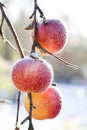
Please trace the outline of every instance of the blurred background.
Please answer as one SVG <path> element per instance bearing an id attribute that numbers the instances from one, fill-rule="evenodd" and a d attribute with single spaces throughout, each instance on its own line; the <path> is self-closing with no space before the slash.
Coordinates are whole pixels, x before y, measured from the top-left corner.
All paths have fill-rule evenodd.
<path id="1" fill-rule="evenodd" d="M 64 105 L 58 117 L 52 120 L 40 121 L 41 122 L 34 120 L 33 119 L 36 130 L 45 129 L 54 130 L 52 129 L 59 130 L 57 129 L 64 130 L 87 130 L 87 14 L 86 16 L 87 9 L 86 4 L 87 6 L 87 1 L 85 0 L 50 0 L 52 1 L 48 0 L 41 1 L 43 0 L 37 0 L 40 7 L 43 11 L 47 19 L 49 18 L 52 19 L 60 19 L 64 21 L 67 27 L 68 31 L 68 40 L 64 50 L 57 54 L 59 56 L 70 63 L 78 65 L 81 68 L 78 70 L 68 67 L 63 64 L 59 62 L 54 58 L 50 56 L 46 56 L 42 57 L 45 58 L 53 67 L 55 75 L 54 76 L 54 82 L 56 82 L 58 87 L 60 88 L 63 94 L 64 100 Z M 17 95 L 17 91 L 13 85 L 11 81 L 10 73 L 11 69 L 12 66 L 15 61 L 20 58 L 19 53 L 13 50 L 10 46 L 3 42 L 3 41 L 0 36 L 0 100 L 5 100 L 3 99 L 10 100 L 10 104 L 6 103 L 0 103 L 0 128 L 4 130 L 7 128 L 10 130 L 14 128 L 16 115 L 15 117 L 16 111 Z M 1 0 L 1 2 L 7 6 L 7 9 L 5 9 L 7 15 L 13 24 L 22 45 L 23 49 L 31 50 L 32 43 L 30 31 L 26 31 L 25 28 L 31 21 L 30 22 L 29 16 L 32 14 L 34 6 L 33 0 Z M 4 33 L 7 39 L 16 47 L 16 45 L 14 39 L 10 30 L 6 23 L 4 21 L 4 25 L 3 27 Z M 22 99 L 21 97 L 21 101 L 20 120 L 21 120 L 25 118 L 27 114 L 24 109 Z M 27 123 L 25 123 L 22 127 L 21 125 L 21 130 L 23 129 L 27 130 Z M 2 18 L 1 15 L 1 11 L 0 13 L 0 23 Z M 26 56 L 28 53 L 26 50 L 25 52 Z M 2 126 L 4 121 L 6 125 Z M 38 15 L 38 20 L 40 20 L 39 16 Z"/>

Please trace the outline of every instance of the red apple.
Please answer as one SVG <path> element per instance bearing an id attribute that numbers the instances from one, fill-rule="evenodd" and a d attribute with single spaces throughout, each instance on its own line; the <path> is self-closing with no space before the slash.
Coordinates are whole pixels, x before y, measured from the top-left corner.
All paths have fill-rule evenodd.
<path id="1" fill-rule="evenodd" d="M 17 61 L 12 68 L 11 74 L 12 80 L 17 89 L 21 91 L 34 92 L 41 92 L 47 88 L 52 82 L 53 78 L 53 70 L 51 66 L 46 60 L 39 58 L 33 59 L 35 58 L 28 57 L 26 58 L 24 58 Z"/>
<path id="2" fill-rule="evenodd" d="M 64 48 L 67 38 L 67 31 L 65 26 L 63 22 L 59 20 L 52 19 L 50 20 L 45 20 L 45 21 L 43 20 L 37 23 L 37 30 L 36 35 L 37 33 L 37 38 L 42 47 L 48 51 L 52 53 L 54 53 L 58 52 L 62 49 Z"/>
<path id="3" fill-rule="evenodd" d="M 40 93 L 32 93 L 32 100 L 33 104 L 36 108 L 34 109 L 33 107 L 32 112 L 32 117 L 35 119 L 39 120 L 48 119 L 52 119 L 56 117 L 60 112 L 62 105 L 62 94 L 60 90 L 56 87 L 51 86 L 47 88 L 47 89 Z M 29 113 L 30 109 L 29 99 L 27 93 L 25 93 L 24 98 L 24 105 L 27 112 Z"/>

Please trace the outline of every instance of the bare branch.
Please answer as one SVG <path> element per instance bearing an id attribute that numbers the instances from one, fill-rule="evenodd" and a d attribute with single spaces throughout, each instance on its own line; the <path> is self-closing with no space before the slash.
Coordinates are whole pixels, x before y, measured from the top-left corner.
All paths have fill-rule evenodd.
<path id="1" fill-rule="evenodd" d="M 10 29 L 12 33 L 16 43 L 18 49 L 21 57 L 22 59 L 24 57 L 24 53 L 22 49 L 22 47 L 19 40 L 15 30 L 11 22 L 7 16 L 3 8 L 4 7 L 5 7 L 0 1 L 0 7 L 2 14 L 2 15 L 6 21 L 8 26 L 9 26 Z"/>
<path id="2" fill-rule="evenodd" d="M 8 40 L 7 39 L 3 39 L 3 41 L 7 43 L 10 47 L 16 51 L 18 51 L 18 49 L 12 45 L 12 43 Z"/>
<path id="3" fill-rule="evenodd" d="M 34 45 L 33 45 L 36 49 L 36 47 L 40 49 L 41 53 L 46 53 L 57 59 L 59 61 L 67 66 L 68 66 L 74 69 L 79 69 L 79 66 L 72 64 L 68 62 L 57 56 L 48 51 L 41 46 L 37 39 L 37 37 L 34 42 Z"/>
<path id="4" fill-rule="evenodd" d="M 19 53 L 22 59 L 23 57 L 24 59 L 24 55 L 25 56 L 21 45 L 15 30 L 12 24 L 6 14 L 3 7 L 5 7 L 5 5 L 0 2 L 0 7 L 2 14 L 2 18 L 6 20 L 7 24 L 9 27 L 12 33 L 16 43 Z M 16 122 L 16 126 L 15 130 L 16 130 L 20 129 L 17 127 L 19 116 L 19 112 L 20 100 L 20 96 L 21 92 L 19 90 L 18 95 L 18 100 L 17 109 Z M 3 21 L 2 19 L 2 23 L 3 25 Z M 2 26 L 0 27 L 2 28 Z M 2 31 L 2 29 L 0 30 Z M 7 41 L 7 40 L 6 39 L 6 41 Z"/>
<path id="5" fill-rule="evenodd" d="M 7 43 L 10 47 L 16 51 L 18 51 L 16 47 L 14 47 L 12 43 L 8 40 L 6 39 L 3 31 L 1 27 L 0 30 L 0 34 L 3 40 L 3 42 Z"/>
<path id="6" fill-rule="evenodd" d="M 20 98 L 21 92 L 18 92 L 18 96 L 17 100 L 18 102 L 17 106 L 17 110 L 16 121 L 16 125 L 15 123 L 16 128 L 18 128 L 17 125 L 18 125 L 19 113 L 20 102 Z"/>
<path id="7" fill-rule="evenodd" d="M 29 104 L 30 109 L 29 107 L 30 112 L 29 110 L 29 115 L 20 123 L 21 125 L 24 124 L 28 119 L 29 121 L 29 125 L 28 130 L 34 130 L 34 128 L 32 122 L 32 109 L 34 108 L 35 109 L 37 107 L 33 106 L 32 101 L 32 94 L 30 93 L 28 93 L 29 102 L 30 106 Z"/>
<path id="8" fill-rule="evenodd" d="M 40 16 L 41 18 L 46 19 L 43 12 L 42 11 L 38 5 L 37 8 L 38 12 L 39 10 Z"/>
<path id="9" fill-rule="evenodd" d="M 68 66 L 74 69 L 79 69 L 79 66 L 72 64 L 68 62 L 57 56 L 51 53 L 44 49 L 44 51 L 50 55 L 55 58 L 59 61 L 67 66 Z"/>
<path id="10" fill-rule="evenodd" d="M 32 122 L 32 107 L 33 109 L 32 105 L 33 107 L 32 102 L 32 94 L 30 93 L 28 93 L 28 96 L 30 105 L 29 118 L 29 125 L 28 130 L 34 130 Z"/>
<path id="11" fill-rule="evenodd" d="M 68 62 L 57 56 L 53 54 L 48 52 L 48 54 L 49 54 L 58 60 L 62 63 L 65 64 L 65 65 L 70 67 L 74 69 L 79 69 L 79 66 L 72 64 Z"/>
<path id="12" fill-rule="evenodd" d="M 0 28 L 2 28 L 4 20 L 4 19 L 3 15 L 2 18 Z"/>

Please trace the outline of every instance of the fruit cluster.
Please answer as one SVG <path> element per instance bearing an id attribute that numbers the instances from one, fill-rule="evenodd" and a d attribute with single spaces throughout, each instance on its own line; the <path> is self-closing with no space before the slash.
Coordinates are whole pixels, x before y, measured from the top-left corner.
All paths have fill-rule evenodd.
<path id="1" fill-rule="evenodd" d="M 59 113 L 61 109 L 62 105 L 62 95 L 58 87 L 53 86 L 52 84 L 54 76 L 53 69 L 51 65 L 45 60 L 38 56 L 36 52 L 34 53 L 30 53 L 29 55 L 22 59 L 17 61 L 12 68 L 11 74 L 12 80 L 14 84 L 19 91 L 25 92 L 24 99 L 24 104 L 25 108 L 29 114 L 30 108 L 30 101 L 29 97 L 27 93 L 31 93 L 32 95 L 32 100 L 33 106 L 35 106 L 32 110 L 32 116 L 33 118 L 38 120 L 49 119 L 56 117 Z M 56 53 L 60 51 L 65 45 L 67 37 L 67 32 L 65 27 L 61 21 L 59 20 L 55 20 L 51 19 L 53 20 L 44 20 L 38 23 L 37 24 L 36 37 L 39 43 L 42 47 L 43 48 L 49 52 L 54 53 Z M 33 30 L 32 33 L 32 38 L 34 38 L 33 35 Z"/>
<path id="2" fill-rule="evenodd" d="M 23 124 L 28 118 L 29 122 L 29 125 L 28 130 L 34 130 L 32 122 L 32 117 L 35 119 L 39 120 L 50 119 L 55 118 L 59 113 L 62 107 L 62 94 L 58 87 L 54 87 L 56 86 L 53 82 L 54 75 L 52 66 L 45 60 L 38 56 L 37 52 L 36 54 L 37 49 L 39 49 L 39 52 L 44 52 L 45 54 L 49 54 L 54 57 L 59 61 L 60 61 L 66 65 L 71 67 L 75 69 L 78 69 L 79 67 L 75 65 L 69 63 L 56 56 L 55 53 L 59 52 L 65 47 L 67 39 L 67 31 L 65 26 L 62 21 L 55 19 L 46 19 L 43 12 L 37 4 L 37 0 L 34 0 L 34 10 L 31 16 L 30 15 L 30 19 L 32 19 L 32 23 L 27 27 L 24 29 L 29 30 L 33 29 L 32 30 L 31 37 L 33 42 L 31 51 L 29 55 L 25 57 L 25 55 L 22 48 L 16 33 L 10 21 L 5 13 L 3 8 L 6 6 L 1 3 L 0 1 L 0 5 L 2 14 L 2 19 L 0 29 L 1 36 L 3 40 L 7 43 L 14 49 L 15 49 L 13 45 L 5 38 L 3 32 L 2 27 L 4 19 L 5 19 L 8 26 L 9 26 L 12 33 L 14 37 L 17 47 L 18 50 L 22 59 L 19 60 L 13 65 L 11 73 L 11 77 L 14 84 L 17 89 L 19 90 L 18 95 L 17 113 L 16 117 L 15 130 L 19 130 L 18 123 L 19 112 L 20 100 L 20 93 L 22 92 L 26 93 L 24 95 L 24 104 L 25 108 L 29 115 L 20 123 Z M 38 22 L 36 13 L 38 11 L 42 19 L 42 21 Z"/>
<path id="3" fill-rule="evenodd" d="M 60 92 L 61 91 L 57 91 L 57 88 L 52 86 L 53 78 L 54 76 L 52 66 L 45 60 L 34 56 L 34 58 L 30 57 L 34 54 L 30 54 L 30 56 L 28 56 L 22 59 L 17 61 L 12 68 L 11 74 L 12 80 L 14 84 L 19 91 L 27 92 L 31 92 L 32 94 L 33 104 L 35 107 L 36 108 L 32 110 L 32 117 L 39 120 L 46 119 L 55 118 L 53 117 L 57 116 L 61 108 L 62 102 L 62 96 Z M 29 113 L 30 110 L 29 109 L 29 98 L 27 94 L 25 94 L 24 99 L 24 105 L 26 109 Z"/>

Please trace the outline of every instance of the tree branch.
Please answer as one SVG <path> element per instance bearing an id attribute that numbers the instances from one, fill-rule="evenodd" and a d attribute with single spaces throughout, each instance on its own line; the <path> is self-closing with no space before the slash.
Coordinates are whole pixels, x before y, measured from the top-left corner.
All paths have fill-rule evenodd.
<path id="1" fill-rule="evenodd" d="M 9 27 L 12 33 L 16 43 L 17 47 L 19 51 L 19 53 L 22 59 L 23 57 L 24 59 L 24 53 L 21 45 L 15 30 L 11 22 L 7 16 L 5 12 L 3 7 L 5 7 L 5 5 L 0 2 L 0 7 L 2 15 L 2 19 L 1 28 L 2 28 L 4 18 L 6 20 L 7 24 Z M 18 98 L 17 102 L 18 100 L 17 109 L 16 122 L 16 126 L 15 130 L 16 130 L 20 129 L 17 127 L 19 115 L 19 111 L 20 101 L 20 96 L 21 92 L 18 92 Z"/>
<path id="2" fill-rule="evenodd" d="M 22 49 L 22 47 L 19 40 L 15 30 L 11 22 L 7 16 L 3 8 L 4 7 L 6 6 L 2 6 L 4 5 L 0 2 L 0 7 L 2 14 L 3 18 L 6 20 L 7 24 L 9 27 L 12 33 L 16 43 L 18 49 L 20 54 L 21 58 L 24 58 L 24 53 Z"/>

